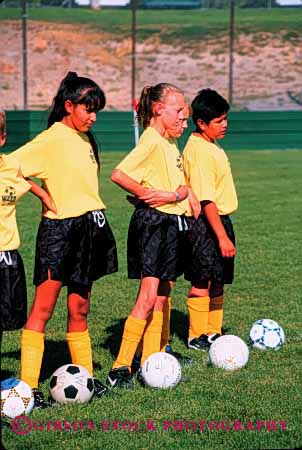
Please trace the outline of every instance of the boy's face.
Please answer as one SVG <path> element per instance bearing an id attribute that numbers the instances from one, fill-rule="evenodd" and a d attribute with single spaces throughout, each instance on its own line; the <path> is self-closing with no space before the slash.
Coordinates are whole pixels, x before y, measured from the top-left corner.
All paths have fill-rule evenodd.
<path id="1" fill-rule="evenodd" d="M 228 123 L 227 120 L 227 113 L 225 113 L 220 116 L 211 120 L 207 125 L 203 120 L 199 119 L 197 120 L 197 124 L 204 137 L 208 140 L 213 141 L 217 139 L 222 139 L 225 137 L 227 130 Z"/>

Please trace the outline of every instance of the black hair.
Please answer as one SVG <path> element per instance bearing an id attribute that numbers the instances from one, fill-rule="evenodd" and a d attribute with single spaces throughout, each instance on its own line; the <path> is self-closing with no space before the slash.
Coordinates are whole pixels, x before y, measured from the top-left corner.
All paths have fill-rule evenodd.
<path id="1" fill-rule="evenodd" d="M 230 107 L 229 103 L 219 94 L 214 90 L 208 88 L 199 91 L 197 96 L 194 99 L 191 104 L 192 110 L 192 119 L 197 128 L 197 122 L 199 118 L 208 125 L 213 119 L 221 116 L 229 111 Z"/>
<path id="2" fill-rule="evenodd" d="M 154 86 L 145 86 L 142 91 L 138 105 L 137 110 L 137 116 L 138 122 L 144 129 L 148 127 L 153 116 L 153 107 L 154 103 L 159 102 L 163 102 L 165 97 L 167 93 L 172 91 L 177 92 L 184 94 L 179 88 L 172 84 L 168 83 L 160 83 Z"/>
<path id="3" fill-rule="evenodd" d="M 93 80 L 84 77 L 80 77 L 74 72 L 69 72 L 61 82 L 57 93 L 53 100 L 48 119 L 48 128 L 55 122 L 60 122 L 64 117 L 68 115 L 65 108 L 65 103 L 68 99 L 74 104 L 84 104 L 89 111 L 97 112 L 101 110 L 105 107 L 106 101 L 105 95 L 103 91 Z M 98 147 L 96 141 L 92 133 L 89 131 L 86 132 L 93 150 L 95 158 L 99 168 L 100 162 L 99 163 Z"/>

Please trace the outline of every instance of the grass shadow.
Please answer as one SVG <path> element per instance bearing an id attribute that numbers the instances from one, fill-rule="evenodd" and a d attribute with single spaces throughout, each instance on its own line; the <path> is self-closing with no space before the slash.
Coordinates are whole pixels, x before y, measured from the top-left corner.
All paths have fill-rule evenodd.
<path id="1" fill-rule="evenodd" d="M 171 336 L 175 335 L 186 345 L 187 341 L 189 325 L 189 320 L 187 315 L 180 311 L 172 308 L 171 312 L 170 329 Z"/>
<path id="2" fill-rule="evenodd" d="M 109 350 L 111 354 L 114 358 L 117 356 L 120 346 L 122 338 L 126 318 L 122 318 L 124 319 L 117 319 L 113 324 L 109 326 L 105 329 L 107 336 L 105 340 L 100 346 L 105 349 Z"/>
<path id="3" fill-rule="evenodd" d="M 68 347 L 67 342 L 63 340 L 59 341 L 46 340 L 41 371 L 40 380 L 42 382 L 50 378 L 54 371 L 63 365 L 71 363 L 71 359 Z M 102 368 L 100 364 L 94 362 L 93 365 L 94 369 L 100 369 Z"/>

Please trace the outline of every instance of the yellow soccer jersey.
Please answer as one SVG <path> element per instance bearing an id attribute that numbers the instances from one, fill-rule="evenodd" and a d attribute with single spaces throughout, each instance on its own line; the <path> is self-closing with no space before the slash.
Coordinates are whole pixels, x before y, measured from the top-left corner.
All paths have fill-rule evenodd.
<path id="1" fill-rule="evenodd" d="M 211 143 L 200 137 L 191 134 L 191 135 L 185 147 L 183 155 L 184 161 L 184 169 L 188 182 L 200 201 L 208 200 L 216 203 L 218 209 L 219 215 L 225 215 L 233 213 L 238 208 L 238 202 L 236 192 L 232 175 L 230 163 L 224 150 L 215 143 Z"/>
<path id="2" fill-rule="evenodd" d="M 14 158 L 4 155 L 0 155 L 0 200 L 1 204 L 0 209 L 0 251 L 16 250 L 20 246 L 20 241 L 16 218 L 16 203 L 22 195 L 31 189 L 31 185 L 23 178 L 19 166 L 19 162 Z"/>
<path id="3" fill-rule="evenodd" d="M 13 156 L 19 160 L 24 177 L 35 177 L 43 180 L 43 186 L 49 193 L 57 209 L 57 215 L 48 210 L 45 216 L 51 219 L 61 219 L 79 216 L 89 211 L 106 208 L 99 195 L 99 189 L 97 163 L 90 143 L 86 134 L 77 131 L 59 122 L 55 122 L 50 128 L 42 132 L 34 139 L 13 153 Z"/>
<path id="4" fill-rule="evenodd" d="M 175 140 L 162 137 L 154 128 L 148 127 L 141 136 L 138 144 L 120 163 L 116 168 L 120 170 L 143 186 L 148 188 L 173 192 L 181 185 L 186 185 L 184 176 L 182 158 L 180 154 Z M 166 213 L 180 215 L 185 214 L 188 209 L 188 200 L 166 204 L 155 209 Z"/>

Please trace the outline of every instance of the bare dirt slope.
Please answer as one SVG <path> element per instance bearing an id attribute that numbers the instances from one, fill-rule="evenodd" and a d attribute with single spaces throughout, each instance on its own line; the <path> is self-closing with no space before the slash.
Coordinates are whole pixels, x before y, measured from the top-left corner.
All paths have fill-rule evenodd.
<path id="1" fill-rule="evenodd" d="M 108 109 L 129 110 L 131 105 L 131 39 L 117 42 L 110 35 L 94 31 L 86 26 L 78 26 L 36 22 L 30 21 L 28 29 L 29 99 L 29 108 L 40 109 L 48 106 L 57 89 L 59 82 L 70 69 L 84 76 L 91 77 L 101 85 L 106 92 Z M 290 99 L 287 91 L 292 91 L 296 96 L 300 95 L 302 74 L 302 49 L 293 43 L 282 41 L 282 35 L 278 38 L 262 33 L 248 36 L 237 36 L 235 45 L 234 66 L 234 106 L 238 109 L 263 110 L 302 108 Z M 137 96 L 144 84 L 155 84 L 162 81 L 175 83 L 185 90 L 188 99 L 192 99 L 198 90 L 204 87 L 212 87 L 227 97 L 228 91 L 228 43 L 227 38 L 214 42 L 210 41 L 172 47 L 161 42 L 155 37 L 137 45 Z M 5 32 L 1 33 L 0 62 L 0 82 L 1 94 L 0 107 L 7 109 L 23 109 L 21 27 L 19 21 L 0 22 Z"/>

